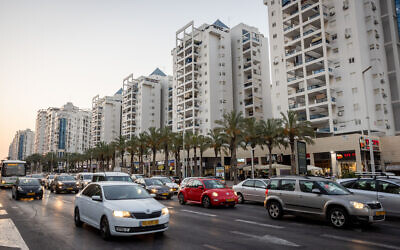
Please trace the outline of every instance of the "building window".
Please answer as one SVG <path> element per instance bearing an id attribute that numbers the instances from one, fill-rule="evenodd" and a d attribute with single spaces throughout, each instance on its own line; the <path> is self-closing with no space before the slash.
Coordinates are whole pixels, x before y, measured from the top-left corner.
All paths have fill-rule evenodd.
<path id="1" fill-rule="evenodd" d="M 274 16 L 275 12 L 276 11 L 272 11 L 271 14 L 271 16 Z"/>
<path id="2" fill-rule="evenodd" d="M 337 94 L 338 97 L 343 96 L 343 91 L 338 91 Z"/>
<path id="3" fill-rule="evenodd" d="M 358 91 L 357 87 L 353 87 L 355 88 L 352 88 L 352 94 L 356 94 Z"/>
<path id="4" fill-rule="evenodd" d="M 272 25 L 272 27 L 275 27 L 276 26 L 276 22 L 275 21 Z"/>
<path id="5" fill-rule="evenodd" d="M 359 109 L 359 105 L 360 104 L 357 103 L 353 104 L 353 107 L 354 111 L 358 111 Z"/>
<path id="6" fill-rule="evenodd" d="M 350 57 L 352 58 L 349 58 L 349 63 L 354 63 L 354 57 Z"/>
<path id="7" fill-rule="evenodd" d="M 279 111 L 281 110 L 281 106 L 279 104 L 277 107 L 278 112 Z"/>
<path id="8" fill-rule="evenodd" d="M 332 36 L 332 40 L 336 40 L 337 38 L 337 34 L 333 34 Z"/>
<path id="9" fill-rule="evenodd" d="M 274 39 L 277 38 L 277 34 L 273 34 L 273 37 Z"/>

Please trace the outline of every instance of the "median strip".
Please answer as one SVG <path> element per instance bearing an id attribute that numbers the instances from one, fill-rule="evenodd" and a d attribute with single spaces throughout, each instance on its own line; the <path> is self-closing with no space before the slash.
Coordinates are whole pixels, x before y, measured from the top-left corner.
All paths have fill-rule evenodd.
<path id="1" fill-rule="evenodd" d="M 360 244 L 365 245 L 380 247 L 380 248 L 395 249 L 400 250 L 400 247 L 391 245 L 384 244 L 372 242 L 361 240 L 350 238 L 338 236 L 326 234 L 320 235 L 323 237 L 339 240 L 344 241 Z"/>
<path id="2" fill-rule="evenodd" d="M 188 210 L 182 209 L 184 210 L 180 210 L 182 211 L 190 213 L 202 215 L 212 217 L 216 217 L 216 215 L 212 214 L 199 212 Z"/>
<path id="3" fill-rule="evenodd" d="M 244 220 L 238 219 L 235 220 L 235 221 L 249 224 L 261 226 L 266 227 L 278 229 L 282 229 L 285 227 L 269 224 L 259 223 L 257 222 Z"/>

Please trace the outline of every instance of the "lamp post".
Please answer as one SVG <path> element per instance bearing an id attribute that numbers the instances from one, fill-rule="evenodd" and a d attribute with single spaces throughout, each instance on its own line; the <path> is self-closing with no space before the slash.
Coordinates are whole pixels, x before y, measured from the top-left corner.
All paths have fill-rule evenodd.
<path id="1" fill-rule="evenodd" d="M 372 66 L 370 66 L 363 70 L 362 73 L 363 85 L 365 101 L 366 115 L 367 124 L 369 140 L 369 148 L 370 158 L 371 172 L 375 172 L 375 166 L 374 157 L 372 140 L 371 133 L 370 122 L 370 118 L 368 108 L 368 102 L 366 90 L 365 75 L 366 72 L 372 68 Z"/>

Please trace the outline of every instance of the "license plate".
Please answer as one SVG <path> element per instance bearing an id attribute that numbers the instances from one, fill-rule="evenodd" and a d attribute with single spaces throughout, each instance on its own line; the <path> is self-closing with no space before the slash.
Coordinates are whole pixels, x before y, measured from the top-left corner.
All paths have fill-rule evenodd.
<path id="1" fill-rule="evenodd" d="M 381 215 L 385 215 L 385 211 L 377 211 L 376 214 L 377 216 Z"/>
<path id="2" fill-rule="evenodd" d="M 162 195 L 166 195 L 165 196 L 169 194 L 167 193 L 162 193 Z"/>
<path id="3" fill-rule="evenodd" d="M 232 198 L 230 199 L 226 199 L 227 202 L 231 202 L 236 200 Z"/>
<path id="4" fill-rule="evenodd" d="M 35 193 L 29 193 L 26 195 L 35 195 Z"/>
<path id="5" fill-rule="evenodd" d="M 67 190 L 73 190 L 73 188 L 67 188 Z"/>
<path id="6" fill-rule="evenodd" d="M 159 221 L 157 220 L 152 220 L 148 221 L 143 221 L 141 222 L 141 226 L 148 226 L 157 225 Z"/>

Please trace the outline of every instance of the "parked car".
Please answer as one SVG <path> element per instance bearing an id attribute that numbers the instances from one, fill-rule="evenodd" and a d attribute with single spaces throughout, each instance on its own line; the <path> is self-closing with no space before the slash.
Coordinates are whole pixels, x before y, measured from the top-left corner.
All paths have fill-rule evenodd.
<path id="1" fill-rule="evenodd" d="M 272 219 L 280 219 L 285 213 L 304 214 L 310 214 L 319 216 L 328 220 L 333 227 L 340 228 L 344 228 L 353 221 L 368 223 L 383 221 L 385 220 L 385 212 L 380 202 L 376 200 L 353 194 L 347 189 L 341 185 L 333 181 L 317 177 L 288 176 L 284 177 L 277 177 L 271 178 L 266 190 L 266 197 L 264 205 Z"/>
<path id="2" fill-rule="evenodd" d="M 181 181 L 179 177 L 180 176 L 173 176 L 169 177 L 171 178 L 173 182 L 179 185 L 180 185 Z"/>
<path id="3" fill-rule="evenodd" d="M 225 187 L 225 185 L 218 180 L 205 178 L 191 178 L 186 184 L 184 188 L 179 191 L 178 196 L 179 203 L 182 205 L 186 204 L 186 202 L 190 202 L 200 204 L 207 208 L 214 206 L 229 205 L 227 206 L 233 207 L 237 204 L 238 200 L 237 196 L 233 190 Z"/>
<path id="4" fill-rule="evenodd" d="M 93 175 L 93 173 L 87 172 L 81 172 L 83 173 L 78 173 L 76 177 L 78 184 L 79 188 L 82 189 L 90 183 L 91 183 Z"/>
<path id="5" fill-rule="evenodd" d="M 56 175 L 53 181 L 52 182 L 50 190 L 53 192 L 58 193 L 56 194 L 63 192 L 72 192 L 77 193 L 79 192 L 79 188 L 78 184 L 76 180 L 73 176 L 69 175 L 61 174 L 63 175 Z"/>
<path id="6" fill-rule="evenodd" d="M 266 179 L 247 179 L 233 186 L 232 189 L 237 193 L 238 199 L 238 203 L 244 203 L 245 201 L 249 201 L 264 202 L 265 198 L 265 192 L 268 184 L 268 180 Z"/>
<path id="7" fill-rule="evenodd" d="M 38 179 L 41 185 L 43 186 L 45 182 L 45 176 L 42 174 L 32 174 L 31 177 L 32 178 Z"/>
<path id="8" fill-rule="evenodd" d="M 19 177 L 21 178 L 17 178 L 16 183 L 13 185 L 12 190 L 12 199 L 13 197 L 16 201 L 17 200 L 21 198 L 32 198 L 30 197 L 41 199 L 43 198 L 43 190 L 39 180 L 36 178 L 27 178 Z"/>
<path id="9" fill-rule="evenodd" d="M 144 175 L 140 174 L 132 174 L 131 177 L 132 180 L 134 181 L 141 178 L 144 178 Z"/>
<path id="10" fill-rule="evenodd" d="M 225 179 L 223 177 L 219 176 L 207 176 L 206 178 L 212 179 L 216 179 L 220 181 L 221 183 L 226 184 Z"/>
<path id="11" fill-rule="evenodd" d="M 46 189 L 50 189 L 53 179 L 54 181 L 55 175 L 53 174 L 49 174 L 45 179 L 44 185 Z"/>
<path id="12" fill-rule="evenodd" d="M 92 182 L 111 181 L 118 181 L 133 182 L 129 174 L 121 172 L 97 172 L 99 173 L 94 173 L 92 178 Z"/>
<path id="13" fill-rule="evenodd" d="M 142 178 L 136 180 L 136 183 L 140 185 L 147 190 L 149 194 L 153 194 L 157 195 L 155 197 L 159 199 L 162 198 L 171 199 L 173 195 L 173 190 L 167 186 L 162 183 L 159 179 L 151 178 Z"/>
<path id="14" fill-rule="evenodd" d="M 380 202 L 387 213 L 388 216 L 400 216 L 400 179 L 391 177 L 386 177 L 368 178 L 362 177 L 364 178 L 340 179 L 336 181 L 341 184 L 347 188 L 353 193 L 368 197 L 371 199 L 376 199 Z"/>
<path id="15" fill-rule="evenodd" d="M 169 217 L 169 212 L 167 208 L 157 201 L 140 186 L 133 183 L 125 182 L 99 182 L 89 184 L 82 192 L 77 195 L 75 199 L 74 219 L 76 227 L 81 227 L 84 222 L 100 230 L 101 237 L 106 240 L 113 236 L 128 236 L 142 234 L 156 233 L 161 234 L 168 229 Z"/>
<path id="16" fill-rule="evenodd" d="M 160 180 L 163 184 L 164 185 L 170 188 L 170 192 L 171 191 L 174 193 L 172 194 L 177 194 L 179 187 L 179 185 L 173 182 L 170 178 L 166 177 L 153 177 L 153 179 L 155 179 Z"/>

